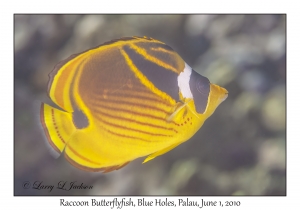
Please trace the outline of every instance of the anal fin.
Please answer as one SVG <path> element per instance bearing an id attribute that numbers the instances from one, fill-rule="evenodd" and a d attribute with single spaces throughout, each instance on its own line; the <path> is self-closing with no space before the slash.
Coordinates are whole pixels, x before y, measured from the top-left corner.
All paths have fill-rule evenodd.
<path id="1" fill-rule="evenodd" d="M 68 142 L 64 150 L 64 155 L 68 162 L 75 167 L 85 171 L 92 172 L 100 172 L 107 173 L 120 168 L 123 167 L 130 162 L 128 159 L 121 158 L 107 150 L 112 147 L 111 144 L 100 136 L 97 136 L 97 133 L 91 128 L 87 128 L 85 129 L 77 130 L 72 136 Z"/>
<path id="2" fill-rule="evenodd" d="M 129 162 L 131 161 L 127 162 L 123 164 L 115 166 L 103 168 L 103 173 L 107 173 L 112 171 L 121 169 L 122 168 L 128 164 L 131 163 Z"/>
<path id="3" fill-rule="evenodd" d="M 153 153 L 146 158 L 143 162 L 144 163 L 145 163 L 153 159 L 158 156 L 162 155 L 168 152 L 176 147 L 183 142 L 179 142 L 181 143 L 177 143 L 165 148 L 154 153 Z"/>
<path id="4" fill-rule="evenodd" d="M 113 166 L 105 167 L 101 167 L 99 168 L 95 167 L 95 168 L 87 166 L 82 165 L 78 163 L 73 160 L 65 153 L 65 157 L 68 162 L 75 167 L 82 170 L 89 172 L 98 172 L 107 173 L 111 172 L 115 170 L 118 170 L 124 167 L 125 166 L 130 163 L 130 161 L 123 164 Z"/>

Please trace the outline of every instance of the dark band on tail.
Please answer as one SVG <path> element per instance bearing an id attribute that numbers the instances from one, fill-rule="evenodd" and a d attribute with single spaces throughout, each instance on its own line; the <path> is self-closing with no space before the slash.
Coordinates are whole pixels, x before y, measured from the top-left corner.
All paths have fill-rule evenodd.
<path id="1" fill-rule="evenodd" d="M 51 139 L 49 132 L 46 125 L 45 126 L 44 111 L 44 103 L 41 104 L 40 113 L 40 121 L 44 130 L 44 132 L 49 143 L 52 147 L 53 148 L 59 153 L 61 153 L 61 152 L 53 142 Z"/>

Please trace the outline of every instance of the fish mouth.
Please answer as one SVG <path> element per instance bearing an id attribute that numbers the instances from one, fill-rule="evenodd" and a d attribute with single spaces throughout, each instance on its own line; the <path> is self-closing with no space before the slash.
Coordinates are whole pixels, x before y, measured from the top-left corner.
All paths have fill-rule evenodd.
<path id="1" fill-rule="evenodd" d="M 211 91 L 212 97 L 214 97 L 217 101 L 218 105 L 219 104 L 225 100 L 227 99 L 228 95 L 228 91 L 224 88 L 214 84 L 211 84 Z"/>
<path id="2" fill-rule="evenodd" d="M 228 90 L 225 94 L 224 92 L 224 95 L 220 98 L 221 102 L 225 101 L 227 99 L 228 95 Z"/>
<path id="3" fill-rule="evenodd" d="M 219 104 L 226 100 L 228 96 L 228 91 L 224 88 L 219 86 Z"/>

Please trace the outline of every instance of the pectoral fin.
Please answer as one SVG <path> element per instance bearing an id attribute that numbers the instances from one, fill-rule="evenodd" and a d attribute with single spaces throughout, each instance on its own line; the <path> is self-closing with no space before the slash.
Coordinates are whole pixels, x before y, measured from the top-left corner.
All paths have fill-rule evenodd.
<path id="1" fill-rule="evenodd" d="M 184 109 L 186 105 L 186 104 L 179 102 L 178 102 L 173 109 L 174 109 L 174 110 L 171 115 L 168 116 L 166 120 L 169 122 L 173 120 L 173 121 L 177 121 L 178 119 L 182 119 L 181 118 L 184 114 L 185 113 L 185 109 Z"/>

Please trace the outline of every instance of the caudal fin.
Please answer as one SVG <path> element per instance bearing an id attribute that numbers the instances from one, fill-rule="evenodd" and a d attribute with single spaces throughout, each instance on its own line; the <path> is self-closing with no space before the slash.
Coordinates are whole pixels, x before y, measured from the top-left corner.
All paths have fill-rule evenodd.
<path id="1" fill-rule="evenodd" d="M 42 103 L 41 105 L 40 112 L 40 121 L 43 127 L 45 134 L 50 145 L 59 153 L 61 153 L 64 149 L 66 144 L 70 137 L 76 130 L 76 129 L 72 121 L 72 114 L 67 112 L 62 111 L 52 107 L 46 104 Z"/>

